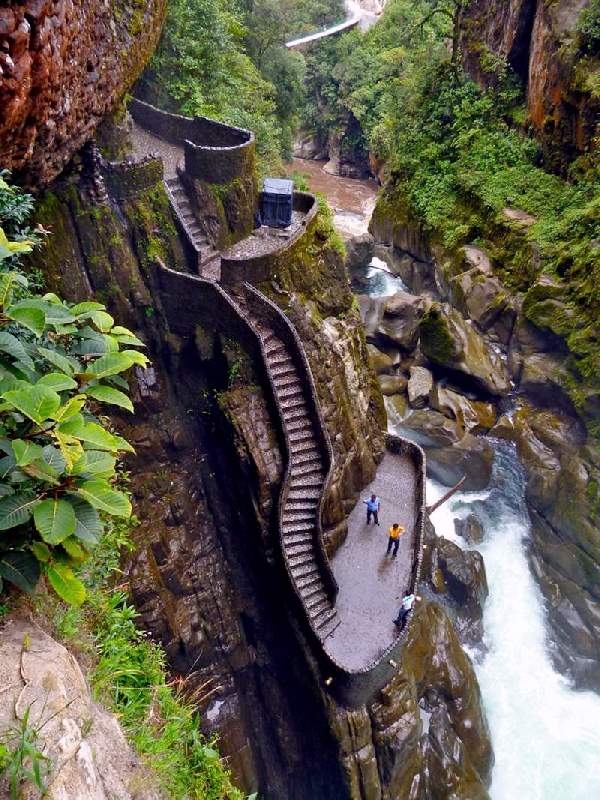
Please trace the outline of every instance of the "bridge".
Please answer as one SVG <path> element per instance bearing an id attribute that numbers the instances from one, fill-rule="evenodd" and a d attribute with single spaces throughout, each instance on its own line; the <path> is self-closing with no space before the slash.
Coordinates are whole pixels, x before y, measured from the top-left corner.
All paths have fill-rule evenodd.
<path id="1" fill-rule="evenodd" d="M 330 37 L 359 26 L 363 29 L 366 29 L 376 21 L 383 7 L 383 3 L 371 3 L 377 10 L 368 10 L 363 7 L 366 3 L 355 2 L 355 0 L 346 0 L 345 4 L 347 13 L 346 19 L 336 24 L 324 29 L 307 34 L 284 43 L 287 49 L 300 49 L 322 39 Z"/>
<path id="2" fill-rule="evenodd" d="M 239 171 L 247 168 L 255 143 L 251 133 L 234 128 L 223 132 L 218 146 L 211 137 L 225 127 L 213 128 L 206 122 L 166 114 L 136 100 L 129 106 L 137 126 L 134 133 L 136 155 L 146 160 L 157 152 L 164 166 L 165 187 L 188 255 L 189 273 L 177 272 L 158 262 L 154 279 L 160 305 L 171 330 L 183 336 L 193 336 L 198 322 L 239 340 L 263 372 L 262 384 L 274 408 L 274 423 L 286 461 L 277 512 L 277 525 L 282 565 L 287 573 L 294 603 L 314 643 L 325 686 L 348 706 L 363 704 L 396 673 L 409 622 L 400 632 L 393 623 L 405 590 L 416 591 L 420 576 L 425 508 L 425 456 L 414 442 L 388 435 L 386 452 L 373 483 L 365 489 L 363 497 L 374 491 L 381 499 L 381 527 L 366 527 L 364 505 L 360 502 L 348 517 L 348 537 L 330 560 L 325 552 L 321 519 L 323 506 L 334 468 L 334 458 L 310 366 L 300 337 L 288 317 L 254 285 L 269 278 L 274 259 L 285 257 L 311 230 L 316 221 L 316 203 L 313 196 L 298 192 L 294 202 L 299 217 L 289 239 L 256 248 L 247 243 L 251 236 L 222 252 L 203 230 L 189 193 L 188 170 L 199 180 L 222 179 L 214 170 L 215 159 L 234 159 Z M 386 557 L 387 529 L 396 520 L 406 527 L 397 558 Z M 211 151 L 205 160 L 199 153 L 205 147 Z"/>

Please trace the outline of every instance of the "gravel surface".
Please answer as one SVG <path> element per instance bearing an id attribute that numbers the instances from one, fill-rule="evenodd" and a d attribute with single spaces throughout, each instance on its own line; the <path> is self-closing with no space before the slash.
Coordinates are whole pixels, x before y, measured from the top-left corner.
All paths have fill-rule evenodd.
<path id="1" fill-rule="evenodd" d="M 183 167 L 184 157 L 184 152 L 183 148 L 169 143 L 153 135 L 133 122 L 132 129 L 132 139 L 135 157 L 139 159 L 143 158 L 148 155 L 156 155 L 162 158 L 164 166 L 164 170 L 165 180 L 177 176 L 177 166 L 179 162 Z"/>

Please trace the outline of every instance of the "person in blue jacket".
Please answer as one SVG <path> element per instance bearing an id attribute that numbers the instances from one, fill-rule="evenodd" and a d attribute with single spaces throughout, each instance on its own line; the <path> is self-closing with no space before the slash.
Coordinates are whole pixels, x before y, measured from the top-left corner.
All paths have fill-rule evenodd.
<path id="1" fill-rule="evenodd" d="M 363 500 L 367 507 L 367 515 L 366 524 L 369 524 L 372 516 L 374 519 L 374 524 L 379 525 L 378 515 L 380 508 L 380 500 L 376 494 L 372 494 L 368 500 Z"/>

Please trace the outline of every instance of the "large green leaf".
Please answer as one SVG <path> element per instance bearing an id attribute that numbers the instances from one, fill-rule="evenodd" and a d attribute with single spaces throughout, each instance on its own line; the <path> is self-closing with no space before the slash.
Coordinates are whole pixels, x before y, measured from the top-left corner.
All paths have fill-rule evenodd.
<path id="1" fill-rule="evenodd" d="M 102 311 L 106 309 L 102 304 L 92 301 L 85 301 L 71 307 L 70 312 L 76 316 L 81 318 L 85 318 L 89 317 L 90 313 L 94 311 Z"/>
<path id="2" fill-rule="evenodd" d="M 33 297 L 26 300 L 27 305 L 32 308 L 36 308 L 44 312 L 46 320 L 46 324 L 51 325 L 60 325 L 74 322 L 76 318 L 72 314 L 69 309 L 60 302 L 52 302 L 48 299 Z"/>
<path id="3" fill-rule="evenodd" d="M 85 482 L 77 488 L 77 494 L 97 509 L 113 516 L 129 517 L 131 514 L 131 504 L 128 498 L 124 494 L 113 489 L 107 481 L 101 480 L 91 480 Z"/>
<path id="4" fill-rule="evenodd" d="M 87 367 L 87 373 L 95 378 L 100 378 L 114 375 L 129 369 L 135 362 L 129 356 L 119 352 L 109 352 L 99 358 Z"/>
<path id="5" fill-rule="evenodd" d="M 76 561 L 81 561 L 86 558 L 86 554 L 75 537 L 72 536 L 62 542 L 61 545 L 69 556 Z"/>
<path id="6" fill-rule="evenodd" d="M 101 332 L 106 333 L 114 326 L 114 318 L 104 310 L 98 310 L 92 312 L 90 316 L 93 322 Z"/>
<path id="7" fill-rule="evenodd" d="M 40 566 L 37 558 L 30 552 L 23 550 L 14 550 L 3 553 L 0 557 L 0 575 L 6 580 L 14 584 L 27 593 L 33 593 L 36 587 L 40 574 Z"/>
<path id="8" fill-rule="evenodd" d="M 94 507 L 80 497 L 73 494 L 69 494 L 68 498 L 74 510 L 76 518 L 76 525 L 75 536 L 81 540 L 88 548 L 95 546 L 99 541 L 103 533 L 104 527 L 98 513 Z"/>
<path id="9" fill-rule="evenodd" d="M 66 463 L 64 457 L 59 449 L 51 445 L 48 445 L 43 448 L 43 458 L 50 468 L 54 470 L 57 474 L 61 474 L 66 469 Z"/>
<path id="10" fill-rule="evenodd" d="M 50 498 L 39 503 L 34 509 L 33 513 L 35 525 L 44 540 L 48 543 L 53 545 L 58 544 L 76 532 L 76 520 L 75 513 L 71 505 L 67 500 Z"/>
<path id="11" fill-rule="evenodd" d="M 18 493 L 0 499 L 0 530 L 6 530 L 23 524 L 29 520 L 35 506 L 39 502 L 38 498 Z"/>
<path id="12" fill-rule="evenodd" d="M 51 364 L 67 374 L 71 375 L 75 372 L 80 370 L 80 366 L 76 359 L 67 356 L 52 349 L 38 346 L 37 351 L 41 355 Z"/>
<path id="13" fill-rule="evenodd" d="M 145 347 L 145 344 L 130 330 L 122 326 L 114 326 L 111 331 L 111 335 L 115 337 L 119 343 L 131 346 Z"/>
<path id="14" fill-rule="evenodd" d="M 25 349 L 21 341 L 16 337 L 11 334 L 4 332 L 0 332 L 0 351 L 5 352 L 18 362 L 19 362 L 30 369 L 34 369 L 34 364 L 31 358 Z"/>
<path id="15" fill-rule="evenodd" d="M 39 445 L 32 442 L 19 439 L 15 439 L 12 443 L 12 446 L 15 457 L 15 461 L 18 466 L 22 467 L 27 465 L 34 461 L 43 457 L 43 448 Z"/>
<path id="16" fill-rule="evenodd" d="M 43 376 L 37 381 L 37 385 L 45 386 L 59 392 L 75 389 L 77 386 L 77 382 L 64 373 L 52 372 Z"/>
<path id="17" fill-rule="evenodd" d="M 75 577 L 70 567 L 64 564 L 55 563 L 46 567 L 46 574 L 51 585 L 57 594 L 66 602 L 71 605 L 79 606 L 84 602 L 86 595 L 85 587 L 81 581 Z"/>
<path id="18" fill-rule="evenodd" d="M 110 477 L 114 474 L 116 462 L 116 458 L 107 451 L 86 450 L 83 455 L 74 465 L 72 472 L 73 475 L 93 475 L 99 477 Z"/>
<path id="19" fill-rule="evenodd" d="M 149 362 L 149 360 L 146 355 L 135 350 L 128 350 L 130 349 L 121 351 L 122 355 L 130 358 L 132 363 L 144 367 L 146 367 Z"/>
<path id="20" fill-rule="evenodd" d="M 11 319 L 30 330 L 37 336 L 41 336 L 45 329 L 46 325 L 46 318 L 45 313 L 41 309 L 26 307 L 19 307 L 20 305 L 9 308 L 5 313 L 9 319 Z"/>
<path id="21" fill-rule="evenodd" d="M 120 437 L 115 436 L 96 423 L 88 423 L 82 420 L 81 415 L 60 424 L 59 431 L 61 434 L 74 437 L 93 446 L 95 449 L 106 450 L 113 452 L 120 450 L 131 450 L 130 446 Z"/>
<path id="22" fill-rule="evenodd" d="M 59 408 L 55 414 L 53 414 L 53 419 L 59 422 L 63 423 L 76 416 L 80 416 L 79 412 L 80 412 L 86 402 L 86 398 L 82 395 L 78 395 L 68 399 L 66 403 Z"/>
<path id="23" fill-rule="evenodd" d="M 25 287 L 27 286 L 27 279 L 18 272 L 12 271 L 0 274 L 0 307 L 6 308 L 11 302 L 14 284 L 19 284 Z"/>
<path id="24" fill-rule="evenodd" d="M 56 413 L 61 404 L 59 395 L 54 391 L 46 387 L 36 385 L 26 389 L 13 390 L 3 393 L 2 398 L 7 401 L 23 414 L 39 425 Z"/>
<path id="25" fill-rule="evenodd" d="M 33 242 L 29 240 L 13 241 L 9 241 L 2 227 L 0 227 L 0 261 L 4 260 L 18 253 L 30 252 L 33 248 Z"/>
<path id="26" fill-rule="evenodd" d="M 111 387 L 104 385 L 97 385 L 85 389 L 85 394 L 101 402 L 118 406 L 133 412 L 133 404 L 127 395 L 120 391 Z"/>

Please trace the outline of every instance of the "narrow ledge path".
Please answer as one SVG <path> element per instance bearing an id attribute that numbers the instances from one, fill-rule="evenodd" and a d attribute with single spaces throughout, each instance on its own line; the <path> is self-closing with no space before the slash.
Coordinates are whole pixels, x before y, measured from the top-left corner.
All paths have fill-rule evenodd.
<path id="1" fill-rule="evenodd" d="M 348 521 L 349 526 L 348 537 L 330 561 L 339 590 L 336 600 L 336 609 L 340 622 L 334 633 L 325 640 L 325 649 L 329 655 L 349 670 L 363 670 L 376 661 L 394 641 L 399 632 L 392 621 L 397 615 L 403 595 L 411 586 L 418 510 L 415 500 L 416 466 L 409 456 L 386 451 L 375 478 L 364 490 Z M 375 493 L 381 499 L 380 526 L 366 525 L 366 507 L 361 500 Z M 389 527 L 397 521 L 407 529 L 401 537 L 397 557 L 386 556 Z"/>

